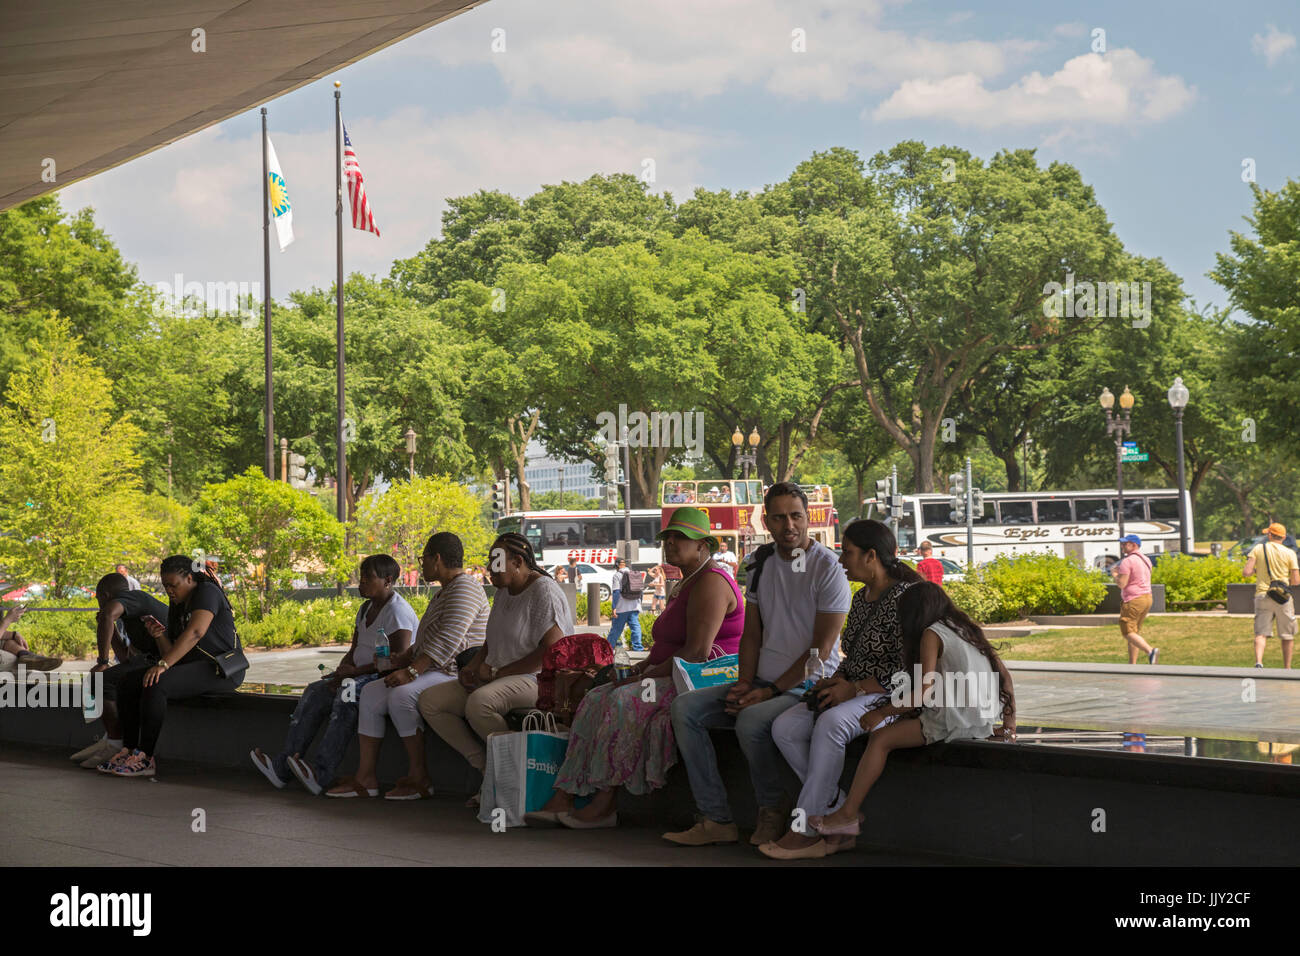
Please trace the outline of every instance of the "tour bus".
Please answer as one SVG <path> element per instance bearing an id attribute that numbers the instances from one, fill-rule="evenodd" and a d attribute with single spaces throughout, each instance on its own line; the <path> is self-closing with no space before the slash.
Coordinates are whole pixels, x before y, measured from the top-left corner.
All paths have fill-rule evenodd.
<path id="1" fill-rule="evenodd" d="M 1112 488 L 1081 491 L 985 492 L 983 513 L 975 515 L 972 532 L 974 561 L 978 565 L 1000 556 L 1046 551 L 1075 558 L 1087 566 L 1106 568 L 1119 558 L 1116 490 Z M 967 557 L 966 520 L 953 517 L 950 496 L 943 494 L 904 495 L 904 513 L 896 529 L 901 552 L 913 556 L 920 541 L 931 541 L 935 556 L 965 564 Z M 1142 537 L 1142 552 L 1148 555 L 1180 550 L 1178 491 L 1174 489 L 1136 489 L 1124 491 L 1124 531 Z M 863 502 L 871 506 L 867 516 L 886 521 L 888 508 L 873 497 Z M 1190 502 L 1188 506 L 1188 541 L 1194 541 Z"/>
<path id="2" fill-rule="evenodd" d="M 523 534 L 532 544 L 536 559 L 544 566 L 567 563 L 570 559 L 595 565 L 614 565 L 617 558 L 617 542 L 625 537 L 625 517 L 622 511 L 584 511 L 550 510 L 512 513 L 500 520 L 497 526 L 498 533 L 513 532 Z M 657 564 L 661 558 L 661 549 L 656 537 L 662 526 L 660 509 L 631 509 L 631 537 L 639 542 L 639 556 L 635 564 L 641 566 Z"/>
<path id="3" fill-rule="evenodd" d="M 702 509 L 708 516 L 712 534 L 741 558 L 752 548 L 772 540 L 762 521 L 764 487 L 758 479 L 741 480 L 699 479 L 666 481 L 661 484 L 660 495 L 663 522 L 667 524 L 677 507 L 692 506 Z M 837 519 L 830 487 L 826 485 L 799 485 L 808 497 L 809 535 L 829 548 L 835 548 Z"/>

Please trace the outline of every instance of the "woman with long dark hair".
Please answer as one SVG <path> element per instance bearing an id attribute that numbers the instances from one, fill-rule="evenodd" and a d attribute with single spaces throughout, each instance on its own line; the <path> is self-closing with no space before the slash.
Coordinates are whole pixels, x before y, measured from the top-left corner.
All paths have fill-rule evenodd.
<path id="1" fill-rule="evenodd" d="M 845 527 L 840 562 L 850 580 L 864 584 L 854 596 L 841 639 L 842 661 L 835 674 L 814 684 L 812 702 L 789 708 L 772 725 L 773 740 L 804 784 L 796 805 L 808 817 L 827 815 L 845 799 L 838 785 L 848 743 L 866 731 L 860 722 L 864 715 L 887 704 L 890 677 L 900 669 L 903 659 L 898 603 L 905 591 L 922 578 L 898 559 L 895 535 L 886 525 L 874 520 L 857 520 Z M 776 842 L 762 844 L 759 851 L 775 859 L 816 858 L 853 847 L 854 836 L 824 838 L 810 832 L 789 831 Z"/>
<path id="2" fill-rule="evenodd" d="M 1015 739 L 1015 706 L 1011 676 L 979 626 L 957 607 L 940 586 L 926 581 L 908 590 L 898 601 L 902 628 L 905 678 L 887 706 L 863 715 L 862 728 L 872 732 L 845 802 L 832 814 L 808 822 L 825 837 L 857 835 L 862 820 L 858 812 L 872 786 L 879 779 L 890 751 L 961 739 L 983 739 L 994 735 L 994 719 L 1001 716 L 1003 738 Z M 895 717 L 902 718 L 888 727 L 883 724 Z"/>
<path id="3" fill-rule="evenodd" d="M 123 733 L 123 748 L 97 768 L 102 772 L 129 777 L 153 777 L 156 771 L 155 750 L 166 715 L 168 701 L 235 689 L 242 681 L 246 668 L 228 599 L 216 575 L 197 561 L 183 554 L 165 558 L 160 567 L 161 582 L 170 602 L 166 627 L 151 617 L 144 622 L 163 653 L 155 666 L 124 675 L 117 688 L 118 711 Z"/>

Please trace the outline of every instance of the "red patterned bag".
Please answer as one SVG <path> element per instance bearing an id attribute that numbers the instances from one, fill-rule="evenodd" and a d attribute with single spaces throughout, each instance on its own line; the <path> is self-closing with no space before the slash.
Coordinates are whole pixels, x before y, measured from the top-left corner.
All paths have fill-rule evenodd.
<path id="1" fill-rule="evenodd" d="M 559 722 L 569 724 L 582 698 L 590 690 L 598 671 L 613 663 L 613 651 L 608 641 L 602 634 L 584 633 L 564 636 L 546 651 L 538 681 L 538 710 L 553 713 Z"/>

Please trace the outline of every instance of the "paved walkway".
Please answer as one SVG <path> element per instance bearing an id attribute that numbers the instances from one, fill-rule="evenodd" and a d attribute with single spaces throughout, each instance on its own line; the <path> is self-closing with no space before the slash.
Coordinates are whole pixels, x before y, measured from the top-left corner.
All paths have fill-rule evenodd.
<path id="1" fill-rule="evenodd" d="M 675 847 L 660 838 L 662 828 L 629 827 L 591 832 L 523 828 L 497 833 L 477 819 L 458 796 L 400 803 L 366 799 L 338 800 L 313 797 L 296 788 L 276 791 L 254 773 L 216 774 L 167 760 L 159 778 L 136 780 L 112 778 L 76 767 L 61 753 L 6 747 L 0 754 L 0 803 L 4 808 L 4 839 L 0 841 L 0 866 L 391 866 L 395 865 L 526 866 L 922 866 L 975 864 L 982 861 L 865 847 L 820 861 L 775 863 L 747 844 L 698 848 Z M 204 810 L 207 832 L 192 831 L 195 809 Z"/>

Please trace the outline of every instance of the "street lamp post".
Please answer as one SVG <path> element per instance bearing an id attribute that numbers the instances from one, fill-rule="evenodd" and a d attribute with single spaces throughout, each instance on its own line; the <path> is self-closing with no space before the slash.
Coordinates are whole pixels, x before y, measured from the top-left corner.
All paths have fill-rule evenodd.
<path id="1" fill-rule="evenodd" d="M 747 481 L 749 477 L 749 469 L 756 466 L 756 449 L 761 440 L 756 425 L 746 439 L 737 425 L 731 437 L 731 441 L 737 452 L 737 462 L 743 469 L 743 476 Z M 746 441 L 748 445 L 748 451 L 742 450 Z"/>
<path id="2" fill-rule="evenodd" d="M 409 427 L 404 436 L 406 444 L 406 450 L 409 457 L 409 477 L 412 482 L 414 481 L 415 471 L 414 461 L 416 449 L 416 442 L 417 436 L 413 429 Z"/>
<path id="3" fill-rule="evenodd" d="M 1179 531 L 1180 551 L 1186 555 L 1190 549 L 1187 516 L 1183 429 L 1183 416 L 1190 394 L 1180 377 L 1176 377 L 1173 386 L 1168 390 L 1167 397 L 1175 417 L 1179 518 L 1180 526 Z"/>
<path id="4" fill-rule="evenodd" d="M 1110 391 L 1108 387 L 1104 387 L 1099 402 L 1105 412 L 1107 421 L 1107 433 L 1115 435 L 1117 479 L 1117 514 L 1119 537 L 1124 537 L 1124 507 L 1122 470 L 1124 438 L 1131 430 L 1131 409 L 1136 401 L 1127 384 L 1119 399 L 1121 414 L 1113 414 L 1112 410 L 1115 402 L 1115 397 Z"/>
<path id="5" fill-rule="evenodd" d="M 563 464 L 558 465 L 559 483 L 559 506 L 562 510 L 564 507 L 564 501 L 563 497 L 564 491 L 564 476 L 565 468 Z"/>

